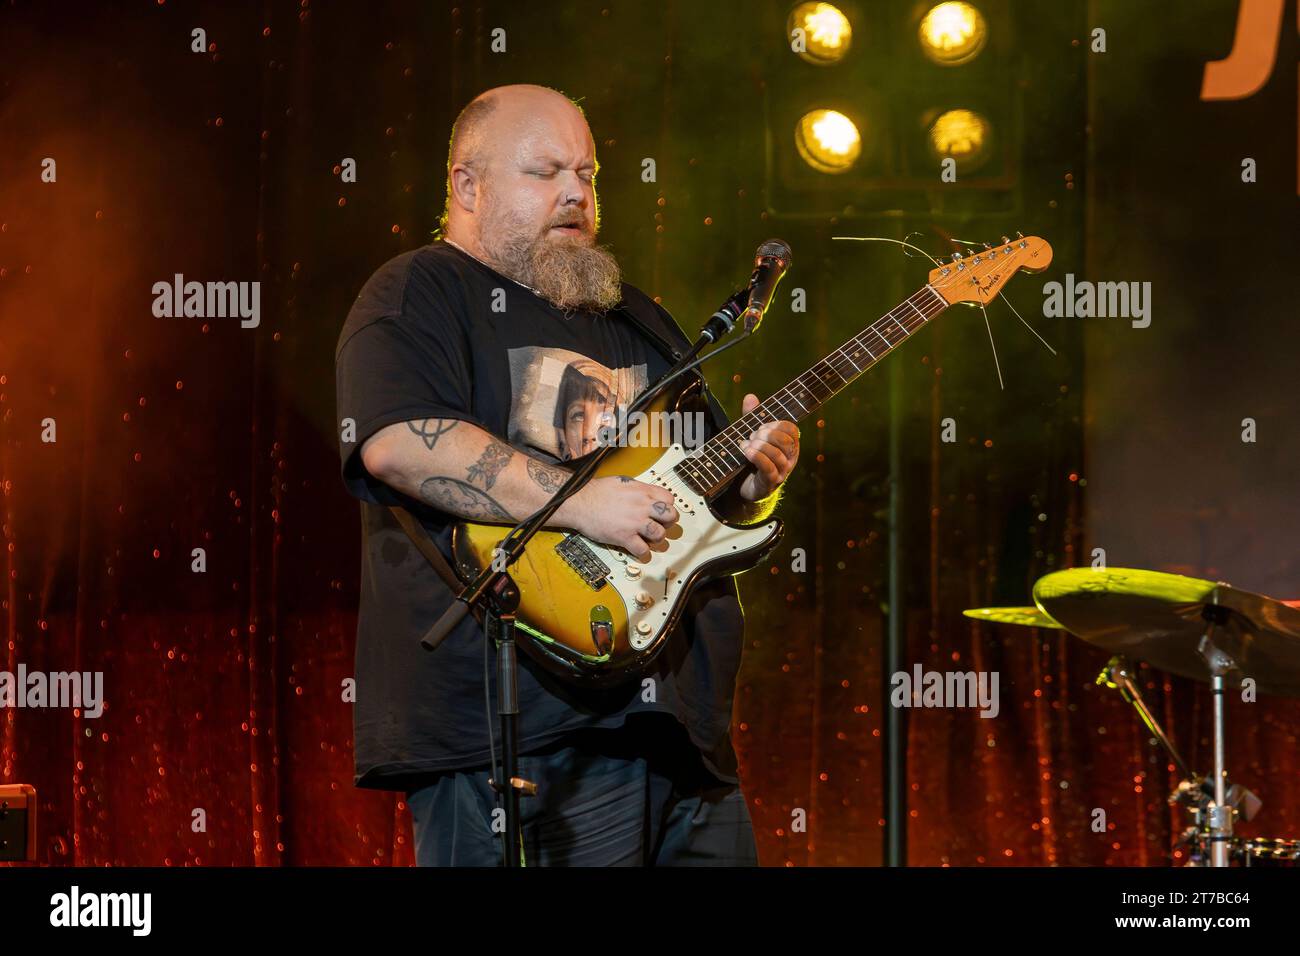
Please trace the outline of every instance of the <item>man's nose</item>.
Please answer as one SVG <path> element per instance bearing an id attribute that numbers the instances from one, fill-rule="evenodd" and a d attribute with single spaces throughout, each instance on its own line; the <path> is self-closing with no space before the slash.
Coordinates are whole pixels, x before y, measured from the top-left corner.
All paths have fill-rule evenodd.
<path id="1" fill-rule="evenodd" d="M 585 206 L 587 201 L 581 178 L 571 171 L 564 184 L 564 205 L 574 205 Z"/>

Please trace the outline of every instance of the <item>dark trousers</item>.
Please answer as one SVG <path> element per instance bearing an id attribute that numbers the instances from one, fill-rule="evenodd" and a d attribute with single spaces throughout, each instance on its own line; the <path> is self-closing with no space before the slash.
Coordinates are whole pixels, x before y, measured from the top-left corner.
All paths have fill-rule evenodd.
<path id="1" fill-rule="evenodd" d="M 631 715 L 623 727 L 588 729 L 564 736 L 544 749 L 520 755 L 520 776 L 539 785 L 536 796 L 520 798 L 525 866 L 756 866 L 756 843 L 746 802 L 738 786 L 719 780 L 704 767 L 698 752 L 677 720 L 665 715 Z M 416 863 L 421 866 L 501 866 L 505 814 L 488 783 L 488 767 L 438 774 L 429 784 L 406 794 L 414 822 Z"/>

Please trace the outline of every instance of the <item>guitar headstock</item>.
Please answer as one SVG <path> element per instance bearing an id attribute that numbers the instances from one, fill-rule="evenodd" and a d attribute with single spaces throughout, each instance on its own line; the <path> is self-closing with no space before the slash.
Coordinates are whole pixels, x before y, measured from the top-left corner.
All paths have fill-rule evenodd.
<path id="1" fill-rule="evenodd" d="M 929 272 L 929 285 L 950 304 L 961 302 L 980 304 L 990 302 L 1010 279 L 1021 270 L 1034 273 L 1043 271 L 1052 261 L 1052 249 L 1046 241 L 1038 237 L 1025 237 L 1018 235 L 1013 239 L 1002 238 L 1001 243 L 962 257 L 955 253 L 951 263 L 939 267 Z"/>

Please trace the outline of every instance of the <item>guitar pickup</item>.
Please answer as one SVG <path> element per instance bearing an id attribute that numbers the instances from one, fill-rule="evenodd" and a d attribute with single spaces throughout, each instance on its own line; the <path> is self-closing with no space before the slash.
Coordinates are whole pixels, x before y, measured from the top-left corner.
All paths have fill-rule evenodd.
<path id="1" fill-rule="evenodd" d="M 580 536 L 568 535 L 554 548 L 558 555 L 594 590 L 600 590 L 606 583 L 606 579 L 610 573 L 610 568 L 595 555 Z"/>

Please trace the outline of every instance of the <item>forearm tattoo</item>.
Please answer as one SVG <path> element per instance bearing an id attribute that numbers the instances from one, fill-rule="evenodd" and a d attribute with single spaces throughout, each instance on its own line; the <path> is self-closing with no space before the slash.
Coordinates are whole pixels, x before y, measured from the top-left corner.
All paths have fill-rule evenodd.
<path id="1" fill-rule="evenodd" d="M 485 449 L 479 460 L 468 468 L 467 477 L 471 483 L 480 484 L 486 489 L 491 488 L 500 472 L 504 469 L 514 455 L 514 451 L 507 445 L 498 441 L 491 441 Z"/>
<path id="2" fill-rule="evenodd" d="M 569 473 L 559 468 L 547 465 L 528 456 L 526 460 L 528 474 L 536 484 L 549 493 L 554 494 L 569 477 Z"/>
<path id="3" fill-rule="evenodd" d="M 407 427 L 422 439 L 428 449 L 432 450 L 442 436 L 451 430 L 460 422 L 456 419 L 443 419 L 432 418 L 421 421 L 407 421 Z"/>
<path id="4" fill-rule="evenodd" d="M 502 505 L 489 495 L 458 479 L 442 477 L 431 477 L 422 482 L 420 489 L 420 498 L 426 503 L 440 510 L 466 518 L 477 519 L 514 521 L 513 517 Z"/>

